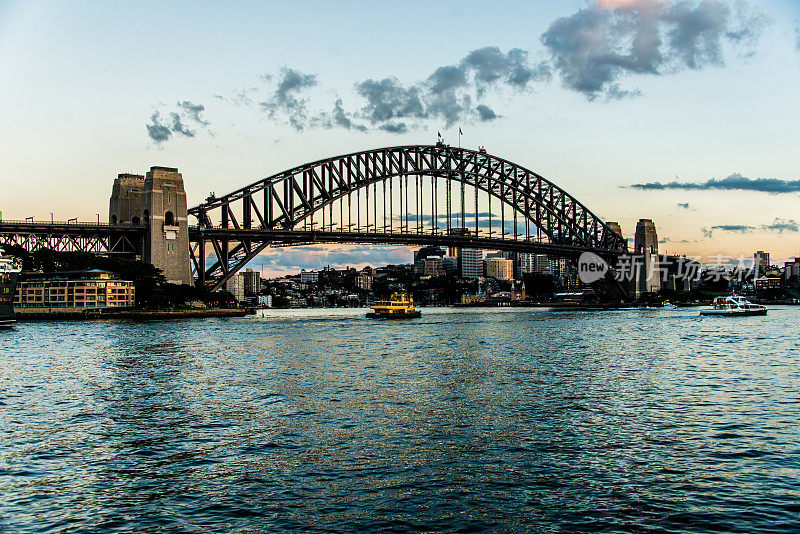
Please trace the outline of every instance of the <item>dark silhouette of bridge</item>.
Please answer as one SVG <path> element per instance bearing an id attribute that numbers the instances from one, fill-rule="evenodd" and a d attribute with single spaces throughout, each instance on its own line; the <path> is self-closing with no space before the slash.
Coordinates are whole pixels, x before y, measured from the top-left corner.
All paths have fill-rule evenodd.
<path id="1" fill-rule="evenodd" d="M 196 282 L 213 290 L 219 287 L 268 246 L 290 246 L 317 243 L 358 243 L 442 246 L 550 254 L 559 257 L 576 257 L 587 250 L 611 260 L 627 250 L 627 243 L 617 232 L 564 190 L 531 170 L 486 152 L 439 144 L 387 147 L 333 157 L 297 166 L 218 197 L 212 194 L 202 203 L 187 209 L 196 222 L 188 227 L 189 247 L 188 256 Z M 15 221 L 0 223 L 0 244 L 18 243 L 31 250 L 47 246 L 59 250 L 84 250 L 104 254 L 139 252 L 147 233 L 155 231 L 151 224 L 80 225 Z"/>

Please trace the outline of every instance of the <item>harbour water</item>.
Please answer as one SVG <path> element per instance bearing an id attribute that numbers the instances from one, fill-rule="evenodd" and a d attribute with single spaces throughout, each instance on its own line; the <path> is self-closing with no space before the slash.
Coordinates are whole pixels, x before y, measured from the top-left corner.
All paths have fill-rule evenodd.
<path id="1" fill-rule="evenodd" d="M 536 309 L 423 309 L 422 319 L 402 322 L 365 320 L 363 310 L 273 310 L 260 317 L 149 322 L 119 321 L 24 323 L 0 332 L 0 532 L 306 531 L 311 532 L 437 531 L 628 532 L 784 532 L 800 530 L 800 309 L 773 307 L 765 318 L 699 318 L 697 309 L 558 312 Z"/>

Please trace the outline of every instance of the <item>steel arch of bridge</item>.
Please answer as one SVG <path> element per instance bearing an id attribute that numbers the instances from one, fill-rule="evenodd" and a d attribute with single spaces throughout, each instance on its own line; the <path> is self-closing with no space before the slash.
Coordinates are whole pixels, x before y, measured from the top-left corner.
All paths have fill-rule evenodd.
<path id="1" fill-rule="evenodd" d="M 326 242 L 351 242 L 413 244 L 434 244 L 492 249 L 542 252 L 562 256 L 573 256 L 587 250 L 606 256 L 614 256 L 627 249 L 627 243 L 579 201 L 545 178 L 519 165 L 481 150 L 477 151 L 439 143 L 435 145 L 421 145 L 381 148 L 318 160 L 275 174 L 220 197 L 209 197 L 206 202 L 188 209 L 199 223 L 190 230 L 190 255 L 199 283 L 215 290 L 266 247 Z M 385 224 L 387 193 L 392 221 L 392 183 L 399 177 L 400 227 Z M 469 186 L 475 193 L 475 235 L 471 234 L 464 218 L 464 186 Z M 487 196 L 489 207 L 489 235 L 481 237 L 478 228 L 478 190 Z M 500 237 L 491 236 L 491 198 L 499 199 L 502 216 Z M 445 228 L 438 228 L 445 215 L 437 213 L 439 179 L 444 180 L 442 193 L 446 193 L 447 224 Z M 384 228 L 378 231 L 377 184 L 383 185 Z M 429 177 L 433 194 L 430 199 L 418 201 L 421 191 L 419 182 Z M 511 208 L 514 224 L 513 237 L 505 238 L 506 206 Z M 409 178 L 414 178 L 416 184 L 414 213 L 408 212 Z M 452 184 L 461 187 L 460 211 L 452 212 Z M 437 222 L 429 228 L 420 225 L 421 210 L 431 208 L 431 218 Z M 548 241 L 532 240 L 528 229 L 532 224 Z M 361 191 L 366 192 L 366 227 L 362 226 Z M 357 223 L 351 222 L 352 202 L 358 202 Z M 517 232 L 519 216 L 527 229 L 523 239 Z M 314 229 L 313 216 L 322 213 L 321 229 Z M 342 206 L 347 203 L 349 225 L 344 223 Z M 403 213 L 403 184 L 405 180 L 406 205 Z M 339 201 L 339 222 L 333 204 Z M 214 258 L 208 267 L 206 259 L 211 251 Z M 408 223 L 415 218 L 417 223 L 414 228 Z M 371 188 L 373 206 L 369 205 Z M 451 225 L 453 218 L 460 226 Z"/>

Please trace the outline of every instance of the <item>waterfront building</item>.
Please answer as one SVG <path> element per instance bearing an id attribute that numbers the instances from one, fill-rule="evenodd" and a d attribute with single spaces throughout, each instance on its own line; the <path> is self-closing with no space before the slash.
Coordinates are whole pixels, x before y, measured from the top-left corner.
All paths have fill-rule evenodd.
<path id="1" fill-rule="evenodd" d="M 658 255 L 658 238 L 654 222 L 650 219 L 640 219 L 637 223 L 634 244 L 635 253 L 638 257 L 639 264 L 634 276 L 634 296 L 638 297 L 645 293 L 657 293 L 661 288 L 661 274 Z"/>
<path id="2" fill-rule="evenodd" d="M 465 278 L 479 278 L 483 276 L 483 251 L 475 249 L 462 248 L 460 251 L 460 264 L 461 276 Z"/>
<path id="3" fill-rule="evenodd" d="M 261 285 L 261 281 L 260 272 L 248 268 L 243 272 L 244 280 L 244 292 L 246 296 L 252 296 L 257 295 L 260 291 Z"/>
<path id="4" fill-rule="evenodd" d="M 757 291 L 761 291 L 780 290 L 782 287 L 782 279 L 778 276 L 770 275 L 772 276 L 766 276 L 754 279 L 754 286 Z"/>
<path id="5" fill-rule="evenodd" d="M 485 295 L 475 294 L 477 295 L 461 295 L 460 300 L 461 304 L 469 305 L 481 303 L 485 302 L 486 298 Z"/>
<path id="6" fill-rule="evenodd" d="M 122 280 L 114 273 L 100 270 L 26 274 L 24 280 L 18 284 L 14 302 L 15 308 L 56 308 L 78 311 L 102 308 L 126 308 L 135 306 L 135 287 L 132 281 Z"/>
<path id="7" fill-rule="evenodd" d="M 514 276 L 514 262 L 509 259 L 498 257 L 492 257 L 494 258 L 489 258 L 485 261 L 486 269 L 486 277 L 501 280 L 513 280 Z"/>
<path id="8" fill-rule="evenodd" d="M 753 267 L 755 274 L 756 278 L 765 274 L 769 268 L 770 264 L 770 253 L 763 251 L 757 251 L 754 255 L 754 260 Z"/>
<path id="9" fill-rule="evenodd" d="M 262 307 L 269 308 L 273 307 L 273 296 L 271 295 L 259 295 L 258 298 L 258 305 Z"/>
<path id="10" fill-rule="evenodd" d="M 318 282 L 319 275 L 319 271 L 312 271 L 314 270 L 308 271 L 304 269 L 300 271 L 300 283 L 314 283 Z"/>

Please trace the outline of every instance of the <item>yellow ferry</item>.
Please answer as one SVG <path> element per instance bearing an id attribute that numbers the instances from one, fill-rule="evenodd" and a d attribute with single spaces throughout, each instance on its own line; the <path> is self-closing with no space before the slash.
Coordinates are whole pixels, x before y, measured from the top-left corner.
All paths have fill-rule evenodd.
<path id="1" fill-rule="evenodd" d="M 399 292 L 392 293 L 390 299 L 376 301 L 371 307 L 373 311 L 366 314 L 368 318 L 377 318 L 398 319 L 415 318 L 421 316 L 421 312 L 415 309 L 412 298 L 405 293 Z"/>

